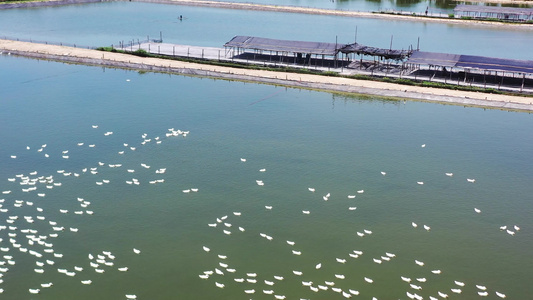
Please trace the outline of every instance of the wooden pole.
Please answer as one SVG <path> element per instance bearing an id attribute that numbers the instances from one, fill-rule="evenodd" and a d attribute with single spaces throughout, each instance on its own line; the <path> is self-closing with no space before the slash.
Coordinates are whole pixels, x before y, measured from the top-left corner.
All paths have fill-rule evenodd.
<path id="1" fill-rule="evenodd" d="M 335 50 L 334 62 L 334 66 L 336 69 L 337 65 L 337 47 L 338 37 L 336 34 Z"/>

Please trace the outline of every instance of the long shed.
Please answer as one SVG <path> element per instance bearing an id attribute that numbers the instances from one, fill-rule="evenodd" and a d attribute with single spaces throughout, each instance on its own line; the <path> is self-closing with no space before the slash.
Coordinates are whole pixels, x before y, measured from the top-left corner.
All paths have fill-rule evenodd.
<path id="1" fill-rule="evenodd" d="M 296 41 L 275 39 L 247 36 L 236 36 L 225 44 L 224 47 L 242 49 L 250 49 L 262 51 L 268 51 L 290 53 L 297 53 L 319 55 L 334 56 L 338 54 L 340 48 L 344 47 L 345 44 L 330 43 L 324 42 L 318 42 Z"/>
<path id="2" fill-rule="evenodd" d="M 494 6 L 462 5 L 458 5 L 454 8 L 454 12 L 456 16 L 464 17 L 483 18 L 496 18 L 501 20 L 505 20 L 524 21 L 533 20 L 533 8 L 504 7 Z"/>

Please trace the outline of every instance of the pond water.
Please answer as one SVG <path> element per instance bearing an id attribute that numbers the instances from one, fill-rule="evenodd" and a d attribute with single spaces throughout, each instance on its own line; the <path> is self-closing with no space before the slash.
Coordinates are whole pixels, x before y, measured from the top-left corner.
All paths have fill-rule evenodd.
<path id="1" fill-rule="evenodd" d="M 495 292 L 506 294 L 507 299 L 525 299 L 532 294 L 530 250 L 533 246 L 532 189 L 533 121 L 531 114 L 417 102 L 395 101 L 370 97 L 349 96 L 266 85 L 92 67 L 33 60 L 3 55 L 0 60 L 3 70 L 0 82 L 0 190 L 2 299 L 125 299 L 128 294 L 144 299 L 273 299 L 275 295 L 289 299 L 343 299 L 351 294 L 354 299 L 406 299 L 406 293 L 437 297 L 439 292 L 458 298 L 450 289 L 461 289 L 461 297 L 476 298 L 485 286 L 489 299 L 499 299 Z M 169 129 L 190 132 L 168 137 Z M 400 278 L 410 278 L 414 288 Z M 311 284 L 316 292 L 301 283 Z"/>
<path id="2" fill-rule="evenodd" d="M 161 32 L 164 42 L 200 46 L 221 47 L 235 35 L 245 35 L 292 40 L 350 43 L 354 41 L 367 45 L 376 47 L 389 48 L 392 40 L 392 47 L 398 49 L 416 48 L 420 38 L 420 50 L 427 51 L 531 60 L 531 30 L 506 26 L 484 27 L 429 22 L 397 21 L 382 19 L 344 18 L 330 16 L 235 10 L 129 2 L 107 2 L 101 3 L 56 7 L 6 10 L 0 11 L 0 25 L 2 29 L 2 36 L 53 42 L 60 42 L 94 47 L 116 45 L 121 41 L 125 41 L 159 37 Z M 185 20 L 178 21 L 179 14 L 185 16 Z M 513 51 L 508 51 L 511 44 Z"/>

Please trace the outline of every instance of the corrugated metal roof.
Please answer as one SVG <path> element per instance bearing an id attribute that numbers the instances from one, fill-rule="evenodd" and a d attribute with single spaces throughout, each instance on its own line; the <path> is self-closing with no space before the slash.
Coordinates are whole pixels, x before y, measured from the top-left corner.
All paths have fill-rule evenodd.
<path id="1" fill-rule="evenodd" d="M 465 55 L 460 55 L 440 53 L 416 51 L 415 50 L 406 63 L 411 64 L 431 65 L 449 67 L 467 68 L 492 71 L 499 71 L 525 73 L 533 74 L 533 61 L 506 59 L 479 56 Z"/>
<path id="2" fill-rule="evenodd" d="M 366 46 L 356 43 L 352 43 L 354 44 L 349 44 L 339 50 L 343 53 L 354 53 L 366 55 L 377 56 L 383 57 L 389 59 L 397 59 L 397 60 L 406 58 L 412 52 L 407 50 L 402 50 L 386 49 Z"/>
<path id="3" fill-rule="evenodd" d="M 459 61 L 460 55 L 442 53 L 428 52 L 418 51 L 414 51 L 406 63 L 413 64 L 430 65 L 434 65 L 448 67 L 455 67 L 458 61 Z"/>
<path id="4" fill-rule="evenodd" d="M 525 73 L 533 73 L 533 61 L 492 58 L 476 56 L 465 55 L 461 55 L 459 62 L 457 64 L 458 67 L 483 69 L 487 70 L 502 71 L 516 72 Z"/>
<path id="5" fill-rule="evenodd" d="M 234 47 L 267 51 L 289 52 L 294 53 L 328 55 L 332 56 L 336 54 L 340 48 L 344 47 L 346 44 L 341 44 L 318 42 L 294 41 L 283 40 L 246 36 L 236 36 L 224 45 L 226 47 Z"/>

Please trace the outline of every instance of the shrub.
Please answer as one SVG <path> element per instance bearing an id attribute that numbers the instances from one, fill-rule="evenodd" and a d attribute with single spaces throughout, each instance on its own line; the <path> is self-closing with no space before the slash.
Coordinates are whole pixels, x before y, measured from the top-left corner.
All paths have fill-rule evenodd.
<path id="1" fill-rule="evenodd" d="M 323 75 L 330 76 L 338 77 L 339 75 L 339 73 L 338 72 L 330 71 L 326 71 L 322 73 Z"/>
<path id="2" fill-rule="evenodd" d="M 415 82 L 413 80 L 409 79 L 402 78 L 400 79 L 396 79 L 395 82 L 399 84 L 410 85 L 415 85 Z"/>
<path id="3" fill-rule="evenodd" d="M 146 57 L 151 56 L 149 55 L 151 54 L 146 51 L 142 49 L 139 49 L 131 53 L 137 56 L 144 57 Z"/>
<path id="4" fill-rule="evenodd" d="M 114 48 L 110 47 L 99 47 L 95 49 L 101 51 L 112 52 L 113 50 L 117 51 Z"/>

